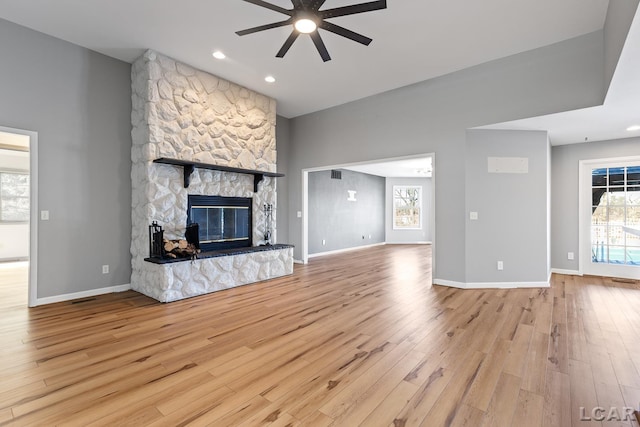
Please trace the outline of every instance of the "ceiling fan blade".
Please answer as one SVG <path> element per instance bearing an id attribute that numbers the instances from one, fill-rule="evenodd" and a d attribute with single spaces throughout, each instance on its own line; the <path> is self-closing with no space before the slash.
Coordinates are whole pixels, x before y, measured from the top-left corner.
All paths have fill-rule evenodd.
<path id="1" fill-rule="evenodd" d="M 295 29 L 287 39 L 281 48 L 276 55 L 276 57 L 281 58 L 283 58 L 288 51 L 299 35 L 300 33 L 297 31 Z"/>
<path id="2" fill-rule="evenodd" d="M 294 9 L 299 10 L 304 8 L 304 5 L 302 0 L 291 0 L 291 2 L 294 7 Z"/>
<path id="3" fill-rule="evenodd" d="M 243 0 L 245 1 L 274 11 L 282 13 L 287 15 L 292 16 L 293 12 L 293 11 L 285 9 L 279 6 L 275 5 L 272 4 L 262 0 Z"/>
<path id="4" fill-rule="evenodd" d="M 344 37 L 352 40 L 367 46 L 372 42 L 371 38 L 365 36 L 342 27 L 329 22 L 324 21 L 318 26 L 323 29 Z"/>
<path id="5" fill-rule="evenodd" d="M 324 62 L 331 60 L 331 58 L 323 41 L 320 35 L 317 31 L 313 31 L 315 32 L 310 33 L 310 35 L 318 51 Z"/>
<path id="6" fill-rule="evenodd" d="M 347 6 L 324 10 L 319 12 L 319 16 L 323 19 L 325 19 L 354 14 L 384 9 L 388 8 L 386 0 L 379 0 L 370 2 Z"/>
<path id="7" fill-rule="evenodd" d="M 263 25 L 236 32 L 237 35 L 242 36 L 265 30 L 276 28 L 292 24 L 293 19 L 287 20 L 275 23 Z"/>
<path id="8" fill-rule="evenodd" d="M 322 7 L 326 0 L 309 0 L 308 3 L 308 9 L 313 11 L 317 11 L 320 7 Z"/>

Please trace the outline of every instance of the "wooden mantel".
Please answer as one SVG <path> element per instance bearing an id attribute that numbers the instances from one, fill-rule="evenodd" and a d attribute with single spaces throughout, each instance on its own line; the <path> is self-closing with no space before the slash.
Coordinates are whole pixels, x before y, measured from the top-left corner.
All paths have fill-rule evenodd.
<path id="1" fill-rule="evenodd" d="M 219 171 L 252 175 L 254 178 L 254 192 L 258 192 L 258 184 L 263 180 L 265 176 L 270 177 L 283 177 L 286 175 L 279 173 L 246 169 L 225 166 L 213 164 L 195 162 L 191 161 L 168 158 L 159 158 L 152 161 L 155 163 L 165 164 L 183 167 L 184 188 L 189 188 L 190 177 L 195 168 L 214 170 Z"/>

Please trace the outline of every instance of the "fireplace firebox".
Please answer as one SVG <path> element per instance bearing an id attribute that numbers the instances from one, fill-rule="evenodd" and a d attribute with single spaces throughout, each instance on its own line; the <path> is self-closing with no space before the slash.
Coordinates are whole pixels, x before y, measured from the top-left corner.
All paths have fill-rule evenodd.
<path id="1" fill-rule="evenodd" d="M 202 251 L 214 251 L 252 246 L 252 198 L 214 196 L 188 195 L 187 226 L 196 222 L 199 226 L 199 233 L 200 247 Z"/>

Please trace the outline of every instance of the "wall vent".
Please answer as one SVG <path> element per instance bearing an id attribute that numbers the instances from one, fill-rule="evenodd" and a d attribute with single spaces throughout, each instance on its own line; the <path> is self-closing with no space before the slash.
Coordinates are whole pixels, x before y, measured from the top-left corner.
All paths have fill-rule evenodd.
<path id="1" fill-rule="evenodd" d="M 342 172 L 339 170 L 331 170 L 331 179 L 336 179 L 341 180 L 342 178 Z"/>

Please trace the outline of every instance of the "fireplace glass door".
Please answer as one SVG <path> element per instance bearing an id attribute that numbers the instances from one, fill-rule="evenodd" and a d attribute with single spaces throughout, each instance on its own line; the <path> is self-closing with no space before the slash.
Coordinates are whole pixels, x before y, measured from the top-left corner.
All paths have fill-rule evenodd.
<path id="1" fill-rule="evenodd" d="M 207 251 L 251 246 L 251 199 L 243 198 L 234 198 L 214 196 L 189 196 L 188 224 L 197 223 L 199 227 L 199 239 L 202 250 Z"/>

